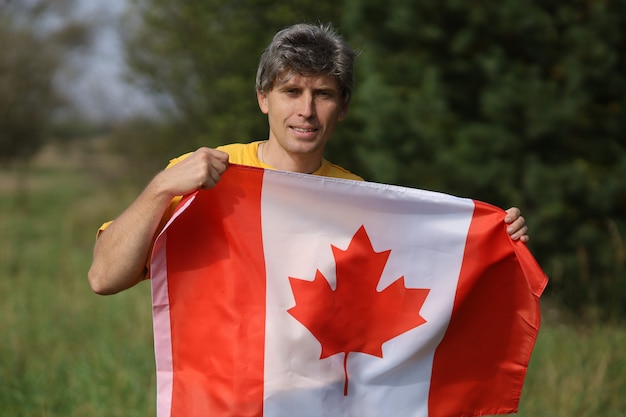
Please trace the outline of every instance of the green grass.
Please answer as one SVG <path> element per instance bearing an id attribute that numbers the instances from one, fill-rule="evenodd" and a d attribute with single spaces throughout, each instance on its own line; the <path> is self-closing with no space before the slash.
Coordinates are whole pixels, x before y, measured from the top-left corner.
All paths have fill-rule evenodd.
<path id="1" fill-rule="evenodd" d="M 58 166 L 44 167 L 36 166 L 26 175 L 22 192 L 16 192 L 14 174 L 4 172 L 0 179 L 0 310 L 0 415 L 41 417 L 48 416 L 139 416 L 154 415 L 155 382 L 149 287 L 146 283 L 116 297 L 98 297 L 91 292 L 86 279 L 95 232 L 102 220 L 113 216 L 131 195 L 118 186 L 116 191 L 103 189 L 102 178 L 93 175 L 92 168 L 83 163 L 66 165 L 66 161 L 59 161 Z"/>
<path id="2" fill-rule="evenodd" d="M 520 406 L 520 416 L 547 417 L 557 416 L 622 417 L 626 415 L 626 329 L 612 325 L 567 325 L 554 323 L 545 318 L 532 358 Z"/>
<path id="3" fill-rule="evenodd" d="M 117 296 L 101 297 L 91 293 L 86 279 L 95 232 L 100 223 L 113 217 L 128 204 L 137 191 L 124 186 L 124 181 L 108 171 L 123 175 L 123 170 L 107 170 L 91 152 L 75 154 L 64 149 L 62 157 L 54 153 L 38 159 L 24 179 L 22 192 L 15 191 L 15 172 L 0 171 L 0 336 L 0 415 L 18 417 L 114 417 L 155 416 L 155 376 L 149 286 L 146 282 Z M 524 388 L 519 415 L 526 417 L 626 417 L 626 328 L 616 325 L 580 325 L 570 319 L 564 320 L 547 309 Z"/>

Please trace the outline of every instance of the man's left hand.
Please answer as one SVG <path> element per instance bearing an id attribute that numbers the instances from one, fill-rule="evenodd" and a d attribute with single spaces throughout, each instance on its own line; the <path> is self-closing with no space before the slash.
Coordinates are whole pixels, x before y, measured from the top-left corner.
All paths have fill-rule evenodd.
<path id="1" fill-rule="evenodd" d="M 504 221 L 508 226 L 507 231 L 513 240 L 519 240 L 524 243 L 528 242 L 529 238 L 527 234 L 528 228 L 525 224 L 525 220 L 521 213 L 520 209 L 516 207 L 512 207 L 506 210 L 506 215 Z"/>

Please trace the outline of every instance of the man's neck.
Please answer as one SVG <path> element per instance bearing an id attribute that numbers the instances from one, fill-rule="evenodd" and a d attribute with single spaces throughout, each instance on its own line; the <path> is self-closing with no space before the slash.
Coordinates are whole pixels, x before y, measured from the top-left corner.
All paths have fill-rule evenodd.
<path id="1" fill-rule="evenodd" d="M 319 169 L 322 164 L 322 155 L 319 153 L 313 153 L 301 154 L 288 152 L 279 146 L 275 146 L 269 141 L 264 141 L 259 145 L 258 152 L 258 157 L 261 162 L 278 170 L 311 174 Z"/>

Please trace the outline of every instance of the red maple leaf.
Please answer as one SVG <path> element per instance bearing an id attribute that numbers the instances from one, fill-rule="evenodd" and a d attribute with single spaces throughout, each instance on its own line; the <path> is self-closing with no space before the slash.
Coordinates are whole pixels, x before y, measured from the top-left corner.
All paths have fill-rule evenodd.
<path id="1" fill-rule="evenodd" d="M 336 264 L 336 289 L 333 291 L 323 274 L 317 269 L 313 282 L 289 277 L 297 305 L 287 311 L 301 323 L 315 336 L 322 346 L 320 360 L 342 352 L 344 352 L 344 395 L 347 395 L 348 386 L 347 359 L 349 352 L 360 352 L 383 358 L 382 344 L 395 337 L 426 322 L 419 312 L 429 292 L 429 289 L 407 289 L 404 284 L 404 275 L 383 290 L 377 292 L 377 286 L 391 250 L 375 252 L 365 229 L 362 225 L 355 234 L 347 249 L 343 250 L 331 245 Z"/>

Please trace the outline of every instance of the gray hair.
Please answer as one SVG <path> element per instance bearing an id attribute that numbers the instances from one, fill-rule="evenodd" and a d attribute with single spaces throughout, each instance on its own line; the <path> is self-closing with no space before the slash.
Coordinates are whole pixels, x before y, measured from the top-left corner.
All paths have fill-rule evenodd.
<path id="1" fill-rule="evenodd" d="M 320 24 L 319 26 L 310 24 L 297 24 L 279 31 L 261 56 L 256 78 L 256 90 L 262 93 L 270 92 L 279 77 L 284 77 L 288 78 L 296 74 L 303 76 L 329 75 L 335 77 L 345 106 L 349 104 L 352 96 L 353 82 L 353 66 L 357 52 L 351 49 L 345 41 L 330 24 Z"/>

